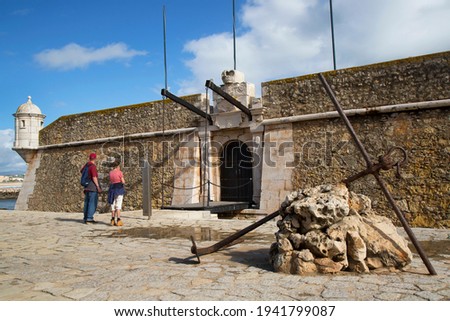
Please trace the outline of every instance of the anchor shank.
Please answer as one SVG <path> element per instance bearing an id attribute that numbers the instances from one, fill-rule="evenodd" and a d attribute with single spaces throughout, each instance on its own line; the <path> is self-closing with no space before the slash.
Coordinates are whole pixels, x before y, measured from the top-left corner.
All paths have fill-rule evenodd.
<path id="1" fill-rule="evenodd" d="M 426 266 L 428 270 L 431 275 L 437 275 L 437 273 L 432 265 L 423 249 L 409 225 L 404 216 L 402 212 L 399 208 L 396 203 L 386 186 L 383 179 L 380 176 L 378 172 L 373 173 L 373 175 L 376 179 L 384 194 L 397 216 L 401 223 L 404 229 L 417 251 L 422 260 Z"/>
<path id="2" fill-rule="evenodd" d="M 367 167 L 372 167 L 372 162 L 369 155 L 365 149 L 362 143 L 359 139 L 355 132 L 353 127 L 345 114 L 336 97 L 334 93 L 324 77 L 320 72 L 319 74 L 319 78 L 321 81 L 333 104 L 344 122 L 352 137 L 356 145 L 357 146 L 366 162 Z"/>

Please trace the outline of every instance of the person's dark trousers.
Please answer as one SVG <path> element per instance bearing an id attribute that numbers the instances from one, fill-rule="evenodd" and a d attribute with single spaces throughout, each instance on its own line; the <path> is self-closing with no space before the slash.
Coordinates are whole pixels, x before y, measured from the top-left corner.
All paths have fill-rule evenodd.
<path id="1" fill-rule="evenodd" d="M 97 208 L 98 198 L 98 192 L 85 192 L 84 211 L 84 221 L 93 221 L 94 219 L 94 214 Z"/>

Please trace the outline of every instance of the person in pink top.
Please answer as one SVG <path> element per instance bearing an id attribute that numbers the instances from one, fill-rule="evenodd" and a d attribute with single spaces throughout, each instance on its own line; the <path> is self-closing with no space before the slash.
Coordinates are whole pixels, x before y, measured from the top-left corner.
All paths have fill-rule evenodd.
<path id="1" fill-rule="evenodd" d="M 120 162 L 116 162 L 114 165 L 114 169 L 110 171 L 109 176 L 110 181 L 110 185 L 108 193 L 108 203 L 111 204 L 112 217 L 111 218 L 111 225 L 118 226 L 122 226 L 123 223 L 120 217 L 120 213 L 122 208 L 123 197 L 125 193 L 124 185 L 125 181 L 122 172 L 120 168 Z"/>

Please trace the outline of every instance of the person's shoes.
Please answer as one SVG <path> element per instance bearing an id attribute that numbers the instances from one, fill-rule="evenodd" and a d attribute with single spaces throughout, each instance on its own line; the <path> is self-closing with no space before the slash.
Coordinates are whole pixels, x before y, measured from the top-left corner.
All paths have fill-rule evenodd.
<path id="1" fill-rule="evenodd" d="M 97 222 L 94 220 L 87 220 L 86 219 L 85 224 L 94 224 Z"/>
<path id="2" fill-rule="evenodd" d="M 116 219 L 112 218 L 110 224 L 112 225 L 110 226 L 115 226 L 116 224 L 115 220 Z"/>
<path id="3" fill-rule="evenodd" d="M 117 224 L 115 225 L 119 226 L 123 226 L 123 223 L 121 219 L 118 219 L 117 222 Z"/>

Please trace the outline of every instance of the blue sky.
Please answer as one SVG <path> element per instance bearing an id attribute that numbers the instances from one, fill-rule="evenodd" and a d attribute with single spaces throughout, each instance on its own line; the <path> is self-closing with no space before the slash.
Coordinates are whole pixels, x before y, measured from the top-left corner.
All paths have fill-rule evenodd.
<path id="1" fill-rule="evenodd" d="M 26 102 L 28 94 L 46 116 L 45 124 L 49 124 L 61 116 L 71 114 L 162 99 L 159 91 L 164 85 L 162 6 L 166 6 L 168 82 L 170 90 L 178 95 L 203 93 L 205 79 L 213 79 L 220 85 L 220 72 L 233 69 L 232 34 L 232 0 L 39 0 L 0 0 L 0 173 L 23 173 L 27 166 L 11 149 L 14 129 L 13 114 L 19 105 Z M 331 43 L 328 0 L 236 0 L 237 69 L 245 73 L 247 80 L 259 86 L 262 81 L 298 76 L 332 69 Z M 450 50 L 450 0 L 333 0 L 337 67 L 342 68 Z"/>

